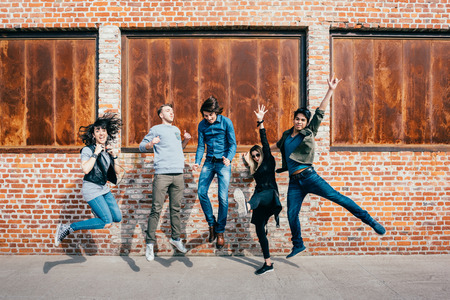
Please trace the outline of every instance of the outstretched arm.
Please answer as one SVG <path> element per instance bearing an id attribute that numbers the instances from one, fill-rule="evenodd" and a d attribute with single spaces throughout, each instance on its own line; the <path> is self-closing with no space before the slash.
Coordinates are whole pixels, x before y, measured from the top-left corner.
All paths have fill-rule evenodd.
<path id="1" fill-rule="evenodd" d="M 327 107 L 329 103 L 331 97 L 338 84 L 341 80 L 336 78 L 333 74 L 332 80 L 328 79 L 327 78 L 328 85 L 329 87 L 327 92 L 318 109 L 322 110 L 326 110 Z"/>
<path id="2" fill-rule="evenodd" d="M 264 105 L 258 105 L 258 110 L 254 111 L 259 125 L 260 133 L 260 137 L 262 145 L 264 155 L 271 155 L 270 146 L 267 140 L 265 128 L 264 130 L 264 123 L 261 123 L 264 121 L 264 117 L 268 110 L 266 110 Z"/>
<path id="3" fill-rule="evenodd" d="M 265 110 L 265 106 L 263 105 L 258 105 L 258 110 L 253 112 L 255 113 L 258 122 L 260 122 L 264 120 L 264 117 L 268 110 Z M 260 123 L 259 126 L 260 129 L 264 129 L 264 124 L 262 123 Z"/>

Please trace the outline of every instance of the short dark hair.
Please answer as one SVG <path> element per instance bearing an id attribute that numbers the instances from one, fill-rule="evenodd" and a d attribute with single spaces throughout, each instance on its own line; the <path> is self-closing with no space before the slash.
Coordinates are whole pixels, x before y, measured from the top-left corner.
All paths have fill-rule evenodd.
<path id="1" fill-rule="evenodd" d="M 161 105 L 158 109 L 157 111 L 158 117 L 162 111 L 163 108 L 167 106 L 172 108 L 173 110 L 173 105 L 169 103 L 168 103 Z"/>
<path id="2" fill-rule="evenodd" d="M 213 96 L 212 95 L 204 101 L 200 109 L 201 114 L 203 115 L 203 112 L 213 112 L 217 114 L 221 114 L 223 112 L 223 108 L 219 106 L 218 100 Z"/>
<path id="3" fill-rule="evenodd" d="M 308 122 L 309 122 L 309 121 L 311 117 L 311 111 L 310 113 L 309 109 L 305 108 L 301 108 L 297 109 L 294 113 L 294 120 L 298 114 L 302 114 L 306 117 Z"/>

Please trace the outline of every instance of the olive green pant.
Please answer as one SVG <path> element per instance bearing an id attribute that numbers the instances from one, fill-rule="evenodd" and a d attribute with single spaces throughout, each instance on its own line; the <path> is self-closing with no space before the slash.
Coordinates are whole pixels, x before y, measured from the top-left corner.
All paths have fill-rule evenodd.
<path id="1" fill-rule="evenodd" d="M 160 215 L 167 193 L 169 194 L 170 221 L 171 223 L 171 238 L 176 239 L 180 238 L 181 223 L 180 216 L 181 204 L 184 188 L 184 178 L 183 174 L 155 174 L 153 181 L 153 187 L 152 196 L 153 194 L 152 206 L 148 221 L 148 225 L 146 233 L 146 243 L 156 243 L 156 232 L 159 222 Z"/>

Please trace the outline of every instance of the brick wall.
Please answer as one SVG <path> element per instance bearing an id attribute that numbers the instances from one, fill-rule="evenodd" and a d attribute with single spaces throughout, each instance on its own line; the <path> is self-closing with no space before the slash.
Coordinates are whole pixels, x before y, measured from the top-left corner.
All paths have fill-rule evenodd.
<path id="1" fill-rule="evenodd" d="M 120 29 L 216 28 L 292 28 L 307 29 L 307 78 L 308 100 L 312 109 L 318 106 L 326 88 L 326 79 L 330 71 L 329 30 L 337 28 L 410 31 L 431 32 L 449 31 L 449 0 L 407 1 L 137 1 L 0 1 L 0 29 L 9 31 L 54 29 L 59 30 L 84 29 L 99 30 L 99 111 L 121 111 L 121 56 Z M 342 208 L 326 200 L 311 196 L 305 200 L 300 217 L 308 255 L 346 254 L 425 254 L 450 253 L 450 219 L 449 152 L 329 152 L 329 109 L 317 138 L 316 170 L 336 189 L 355 200 L 383 223 L 389 232 L 381 238 Z M 0 254 L 72 254 L 79 253 L 103 255 L 131 254 L 135 255 L 144 253 L 143 232 L 151 205 L 152 155 L 122 153 L 119 159 L 127 174 L 119 186 L 113 190 L 124 215 L 123 222 L 109 229 L 77 232 L 59 247 L 53 247 L 53 234 L 58 222 L 73 222 L 90 217 L 90 211 L 81 195 L 81 174 L 79 156 L 74 154 L 0 154 Z M 187 246 L 191 255 L 213 255 L 216 251 L 207 242 L 207 227 L 196 194 L 198 175 L 190 169 L 194 161 L 194 154 L 186 154 L 186 185 L 182 224 Z M 252 225 L 237 218 L 231 197 L 225 248 L 220 254 L 260 254 L 260 248 Z M 269 225 L 269 236 L 271 251 L 274 255 L 287 253 L 291 246 L 286 211 L 287 176 L 277 175 L 284 209 L 281 215 L 281 228 L 277 229 L 272 221 Z M 249 197 L 254 186 L 242 165 L 235 159 L 232 168 L 231 196 L 233 188 L 240 186 Z M 168 244 L 170 225 L 166 202 L 162 215 L 158 235 L 159 254 L 172 254 L 174 249 Z M 212 199 L 217 199 L 217 185 L 214 180 L 210 190 Z"/>

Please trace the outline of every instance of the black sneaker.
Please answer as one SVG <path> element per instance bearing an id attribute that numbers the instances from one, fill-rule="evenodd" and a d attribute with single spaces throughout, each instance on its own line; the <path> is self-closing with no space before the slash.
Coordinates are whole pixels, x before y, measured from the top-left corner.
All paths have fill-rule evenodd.
<path id="1" fill-rule="evenodd" d="M 261 268 L 256 271 L 255 272 L 256 275 L 261 275 L 268 272 L 272 272 L 274 269 L 273 264 L 274 266 L 273 262 L 269 267 L 265 262 L 264 264 Z"/>

